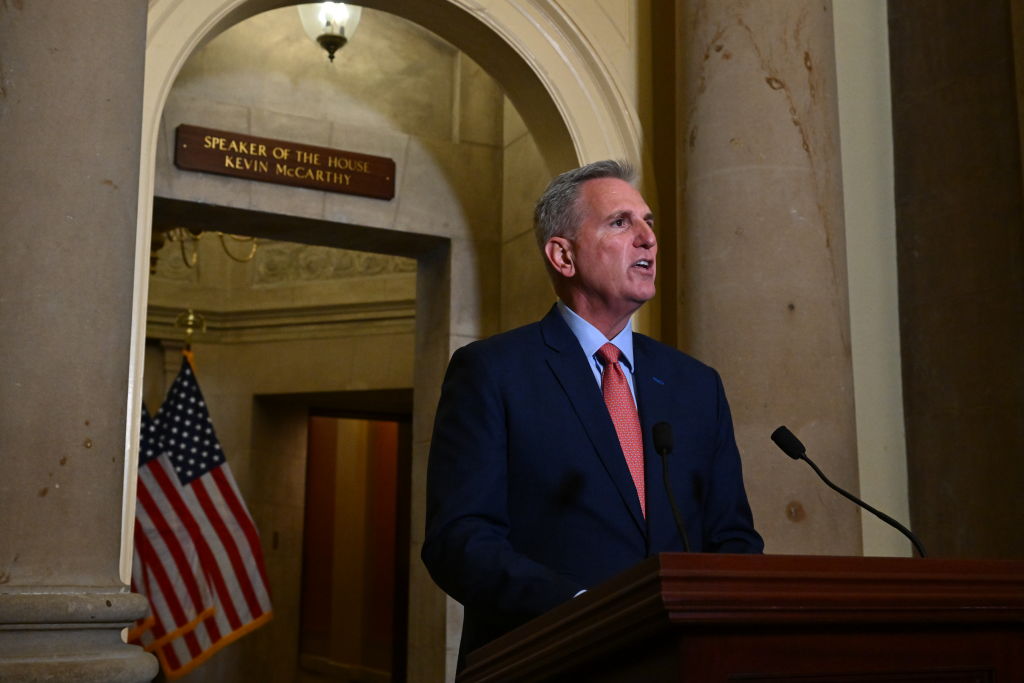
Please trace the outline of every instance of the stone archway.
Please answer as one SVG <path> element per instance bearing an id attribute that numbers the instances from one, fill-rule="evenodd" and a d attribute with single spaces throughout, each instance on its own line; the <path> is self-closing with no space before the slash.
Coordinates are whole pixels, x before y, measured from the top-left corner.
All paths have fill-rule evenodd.
<path id="1" fill-rule="evenodd" d="M 552 1 L 496 0 L 486 3 L 463 0 L 366 0 L 360 4 L 395 14 L 426 27 L 469 55 L 494 77 L 517 108 L 536 139 L 549 170 L 556 171 L 590 160 L 612 157 L 639 158 L 640 143 L 639 123 L 631 97 L 570 15 Z M 184 0 L 156 0 L 150 5 L 147 40 L 138 222 L 132 331 L 132 370 L 135 388 L 141 386 L 148 280 L 147 271 L 155 182 L 156 148 L 162 112 L 175 79 L 191 54 L 225 29 L 257 13 L 296 3 L 280 0 Z M 462 266 L 478 257 L 469 250 L 453 248 L 420 257 L 417 315 L 434 316 L 427 328 L 441 333 L 417 334 L 414 437 L 413 509 L 423 509 L 423 488 L 415 484 L 423 476 L 433 410 L 447 357 L 454 347 L 469 340 L 451 312 L 452 279 L 469 269 Z M 453 658 L 445 654 L 458 644 L 445 644 L 447 613 L 453 609 L 421 569 L 411 572 L 409 654 L 410 680 L 435 680 L 451 667 Z M 126 539 L 134 514 L 134 499 L 125 501 L 123 524 Z M 129 435 L 139 419 L 136 408 L 129 415 Z M 130 544 L 122 543 L 122 571 L 127 577 L 126 550 Z M 433 279 L 447 283 L 439 288 L 426 286 Z M 128 406 L 138 406 L 137 396 L 130 396 Z M 416 557 L 419 543 L 414 532 L 413 544 Z"/>

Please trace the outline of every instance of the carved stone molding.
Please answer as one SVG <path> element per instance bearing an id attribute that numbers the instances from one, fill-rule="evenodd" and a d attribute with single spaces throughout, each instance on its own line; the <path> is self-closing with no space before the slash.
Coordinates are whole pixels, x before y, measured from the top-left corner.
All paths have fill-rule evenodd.
<path id="1" fill-rule="evenodd" d="M 363 303 L 289 308 L 221 311 L 200 311 L 206 320 L 206 330 L 193 341 L 209 343 L 242 343 L 390 333 L 397 334 L 414 332 L 415 322 L 415 300 L 401 300 L 382 303 Z M 175 321 L 183 309 L 152 305 L 148 308 L 147 337 L 166 340 L 183 338 L 184 330 L 175 326 Z"/>
<path id="2" fill-rule="evenodd" d="M 417 265 L 414 259 L 371 253 L 289 243 L 274 242 L 261 245 L 254 259 L 255 268 L 252 274 L 252 284 L 260 286 L 269 286 L 302 282 L 332 280 L 397 273 L 414 273 Z"/>
<path id="3" fill-rule="evenodd" d="M 148 604 L 143 596 L 127 592 L 127 588 L 103 590 L 97 588 L 37 586 L 5 589 L 0 595 L 0 680 L 97 683 L 104 681 L 131 683 L 151 680 L 157 673 L 158 664 L 155 658 L 138 647 L 124 643 L 121 638 L 121 630 L 146 613 Z"/>

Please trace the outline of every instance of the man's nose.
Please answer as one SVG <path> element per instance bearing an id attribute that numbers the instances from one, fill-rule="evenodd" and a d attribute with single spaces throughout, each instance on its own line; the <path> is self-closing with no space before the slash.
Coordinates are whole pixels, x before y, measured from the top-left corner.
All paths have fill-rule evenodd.
<path id="1" fill-rule="evenodd" d="M 657 239 L 653 228 L 646 221 L 641 221 L 635 237 L 634 246 L 645 248 L 654 248 L 657 244 Z"/>

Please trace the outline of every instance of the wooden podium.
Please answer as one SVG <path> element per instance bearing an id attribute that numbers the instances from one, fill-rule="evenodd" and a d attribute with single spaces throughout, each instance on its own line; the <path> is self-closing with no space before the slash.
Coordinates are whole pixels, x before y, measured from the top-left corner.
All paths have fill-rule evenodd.
<path id="1" fill-rule="evenodd" d="M 470 654 L 458 683 L 555 680 L 568 681 L 810 683 L 1024 683 L 1024 562 L 888 558 L 666 554 L 650 559 Z"/>

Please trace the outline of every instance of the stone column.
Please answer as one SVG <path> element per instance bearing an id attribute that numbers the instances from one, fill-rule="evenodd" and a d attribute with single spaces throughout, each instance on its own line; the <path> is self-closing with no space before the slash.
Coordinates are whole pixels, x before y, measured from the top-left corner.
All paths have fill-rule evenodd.
<path id="1" fill-rule="evenodd" d="M 825 0 L 714 0 L 679 0 L 679 121 L 681 195 L 679 251 L 681 316 L 679 333 L 682 347 L 720 370 L 729 395 L 756 521 L 768 541 L 768 552 L 861 554 L 858 509 L 823 488 L 806 465 L 789 460 L 768 440 L 772 429 L 785 422 L 804 442 L 813 458 L 837 483 L 857 490 L 857 464 L 831 1 Z"/>
<path id="2" fill-rule="evenodd" d="M 5 242 L 0 254 L 0 359 L 0 596 L 0 680 L 93 681 L 143 681 L 156 675 L 156 660 L 139 648 L 123 644 L 119 631 L 145 612 L 145 599 L 128 592 L 119 575 L 128 393 L 130 329 L 138 191 L 138 173 L 147 3 L 143 0 L 112 0 L 101 3 L 9 0 L 0 4 L 0 228 Z"/>

